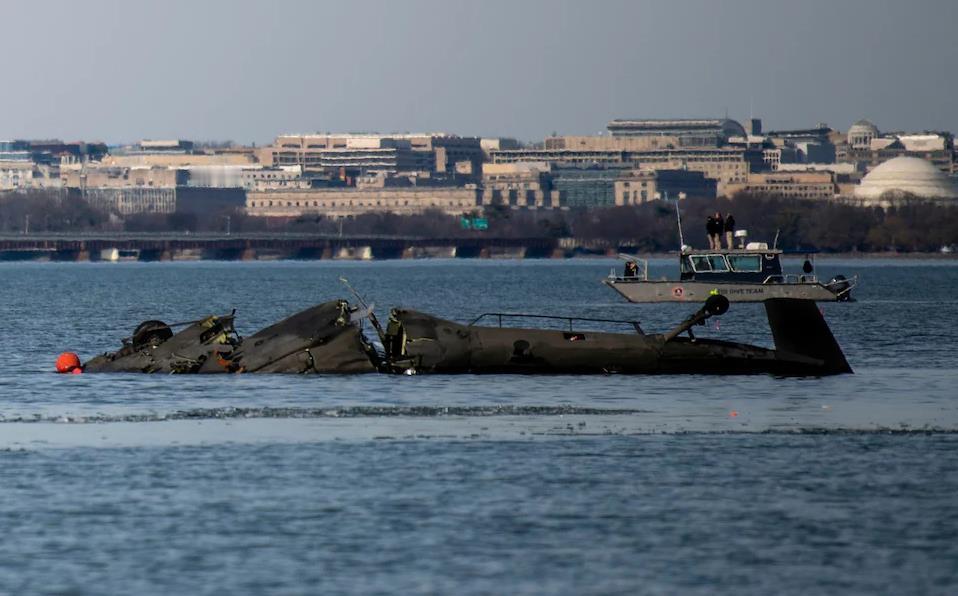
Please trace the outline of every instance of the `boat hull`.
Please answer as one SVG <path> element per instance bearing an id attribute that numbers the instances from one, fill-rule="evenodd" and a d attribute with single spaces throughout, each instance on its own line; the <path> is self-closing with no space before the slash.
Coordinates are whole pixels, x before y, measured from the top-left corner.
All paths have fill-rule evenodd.
<path id="1" fill-rule="evenodd" d="M 709 296 L 717 293 L 725 296 L 732 302 L 760 302 L 773 298 L 793 298 L 817 301 L 839 301 L 838 295 L 820 283 L 769 283 L 717 282 L 658 280 L 639 280 L 607 279 L 602 282 L 617 292 L 630 302 L 637 303 L 676 302 L 704 302 Z"/>

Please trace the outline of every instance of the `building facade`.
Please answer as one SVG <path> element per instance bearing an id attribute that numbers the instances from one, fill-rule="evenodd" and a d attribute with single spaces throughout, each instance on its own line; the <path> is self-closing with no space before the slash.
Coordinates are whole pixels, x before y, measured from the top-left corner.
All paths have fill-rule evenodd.
<path id="1" fill-rule="evenodd" d="M 717 184 L 715 180 L 707 177 L 702 173 L 684 170 L 632 170 L 616 179 L 614 185 L 615 205 L 620 206 L 637 205 L 664 198 L 677 199 L 681 196 L 687 198 L 716 198 Z"/>
<path id="2" fill-rule="evenodd" d="M 459 215 L 471 213 L 481 209 L 479 190 L 475 187 L 411 187 L 362 189 L 350 188 L 331 189 L 321 188 L 294 190 L 251 191 L 247 193 L 246 211 L 249 215 L 269 217 L 296 217 L 312 214 L 336 218 L 356 216 L 367 213 L 393 213 L 401 215 L 419 214 L 431 210 L 437 210 L 449 215 Z"/>
<path id="3" fill-rule="evenodd" d="M 807 171 L 803 172 L 783 171 L 777 172 L 751 173 L 745 184 L 730 185 L 727 189 L 730 194 L 741 192 L 750 194 L 765 195 L 797 199 L 827 200 L 835 198 L 839 191 L 834 172 L 828 171 Z"/>

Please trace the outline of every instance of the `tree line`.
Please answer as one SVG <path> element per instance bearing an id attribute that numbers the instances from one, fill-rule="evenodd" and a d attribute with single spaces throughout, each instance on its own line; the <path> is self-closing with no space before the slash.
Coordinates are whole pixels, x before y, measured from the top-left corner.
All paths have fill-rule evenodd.
<path id="1" fill-rule="evenodd" d="M 245 232 L 415 236 L 420 237 L 455 238 L 482 235 L 510 238 L 572 238 L 598 246 L 653 252 L 677 250 L 676 202 L 655 201 L 636 206 L 567 210 L 515 210 L 501 206 L 487 207 L 483 214 L 489 221 L 488 230 L 463 229 L 460 218 L 435 211 L 403 216 L 389 213 L 370 213 L 340 220 L 320 215 L 280 218 L 251 217 L 238 208 L 224 208 L 208 213 L 141 214 L 122 216 L 93 208 L 82 199 L 62 192 L 0 193 L 0 234 L 93 232 L 98 231 L 131 232 Z M 934 252 L 945 246 L 958 245 L 958 205 L 916 202 L 884 209 L 831 201 L 814 201 L 767 196 L 741 195 L 726 199 L 687 199 L 680 202 L 685 242 L 696 247 L 706 247 L 705 219 L 712 213 L 734 214 L 738 229 L 747 229 L 751 240 L 771 242 L 777 237 L 779 247 L 789 250 L 817 250 L 829 252 Z"/>

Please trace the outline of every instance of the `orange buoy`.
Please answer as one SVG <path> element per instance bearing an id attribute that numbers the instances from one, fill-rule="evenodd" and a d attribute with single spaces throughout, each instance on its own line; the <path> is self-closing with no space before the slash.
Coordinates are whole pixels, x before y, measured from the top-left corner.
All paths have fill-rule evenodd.
<path id="1" fill-rule="evenodd" d="M 70 352 L 64 352 L 58 356 L 56 363 L 56 369 L 58 373 L 65 374 L 69 373 L 78 374 L 82 371 L 80 359 L 76 353 Z"/>

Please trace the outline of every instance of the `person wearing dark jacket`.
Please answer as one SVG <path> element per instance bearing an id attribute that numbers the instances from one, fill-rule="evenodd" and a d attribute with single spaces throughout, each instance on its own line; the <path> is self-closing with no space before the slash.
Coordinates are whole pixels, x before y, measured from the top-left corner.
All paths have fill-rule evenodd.
<path id="1" fill-rule="evenodd" d="M 725 219 L 725 223 L 724 227 L 727 247 L 729 250 L 733 249 L 733 245 L 735 228 L 735 220 L 732 214 L 728 213 Z"/>
<path id="2" fill-rule="evenodd" d="M 706 228 L 708 241 L 710 250 L 714 250 L 715 248 L 714 240 L 716 235 L 716 221 L 714 216 L 711 215 L 707 217 L 706 224 Z"/>
<path id="3" fill-rule="evenodd" d="M 722 241 L 721 239 L 723 235 L 725 227 L 725 223 L 720 212 L 716 212 L 714 216 L 715 223 L 714 232 L 712 236 L 712 250 L 721 250 L 722 246 Z"/>

